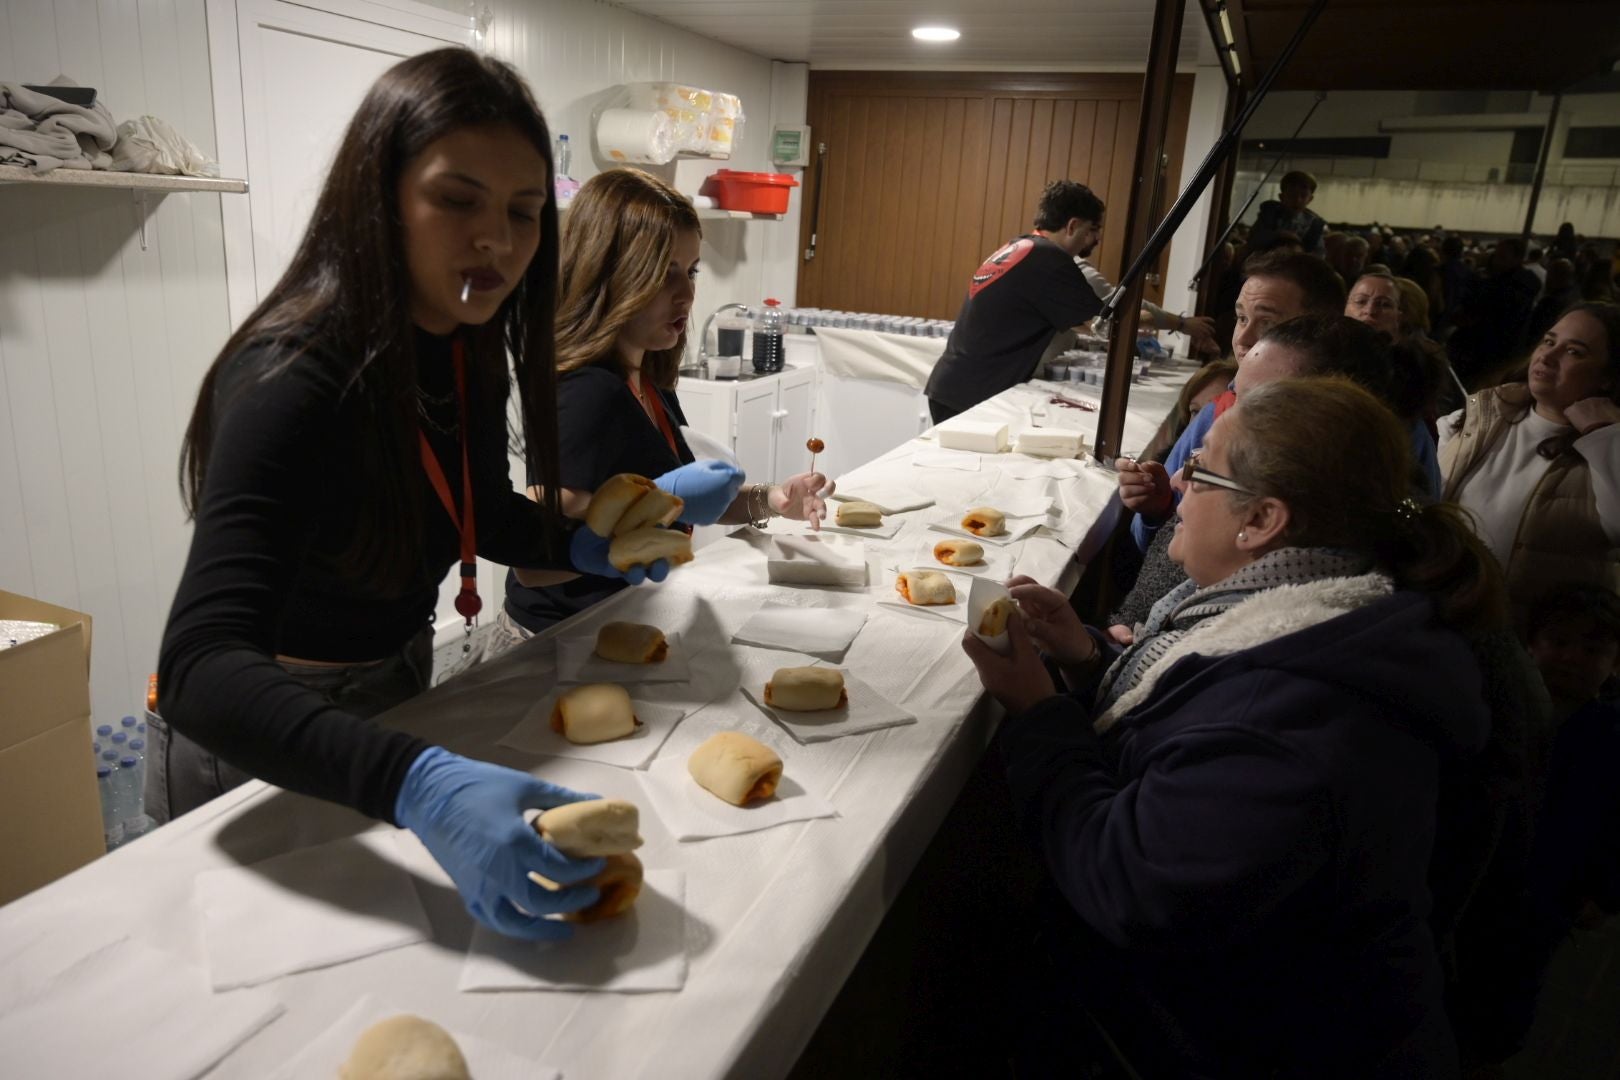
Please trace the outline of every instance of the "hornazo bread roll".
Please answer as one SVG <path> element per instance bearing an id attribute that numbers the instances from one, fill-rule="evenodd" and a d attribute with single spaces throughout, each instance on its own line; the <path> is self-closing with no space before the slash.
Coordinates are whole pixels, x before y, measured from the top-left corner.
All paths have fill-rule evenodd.
<path id="1" fill-rule="evenodd" d="M 882 513 L 879 507 L 869 502 L 859 501 L 840 502 L 836 511 L 836 524 L 842 527 L 875 527 L 882 525 Z"/>
<path id="2" fill-rule="evenodd" d="M 604 868 L 584 883 L 598 887 L 599 899 L 587 908 L 561 916 L 565 921 L 588 923 L 620 915 L 633 905 L 641 890 L 644 874 L 640 859 L 630 852 L 644 842 L 639 835 L 639 811 L 633 803 L 617 799 L 593 799 L 552 808 L 534 820 L 533 827 L 541 838 L 565 854 L 577 858 L 604 856 Z M 532 872 L 529 876 L 545 887 L 555 890 L 558 885 Z"/>
<path id="3" fill-rule="evenodd" d="M 984 636 L 991 637 L 999 636 L 1006 632 L 1008 624 L 1015 610 L 1015 604 L 1010 598 L 1000 597 L 987 606 L 981 616 L 978 633 Z"/>
<path id="4" fill-rule="evenodd" d="M 626 473 L 613 476 L 603 483 L 593 494 L 586 513 L 586 523 L 598 536 L 609 537 L 615 535 L 616 527 L 629 509 L 644 496 L 658 489 L 651 479 L 635 474 Z"/>
<path id="5" fill-rule="evenodd" d="M 1004 514 L 999 510 L 988 507 L 977 507 L 968 509 L 961 522 L 961 528 L 977 536 L 998 536 L 1006 533 Z"/>
<path id="6" fill-rule="evenodd" d="M 535 818 L 534 827 L 542 838 L 565 854 L 577 858 L 622 854 L 640 847 L 643 841 L 639 834 L 639 811 L 635 804 L 623 799 L 602 798 L 586 800 L 552 808 Z"/>
<path id="7" fill-rule="evenodd" d="M 791 711 L 818 711 L 836 708 L 848 702 L 843 673 L 837 669 L 824 667 L 789 667 L 777 670 L 764 687 L 764 703 L 770 706 Z"/>
<path id="8" fill-rule="evenodd" d="M 613 527 L 613 536 L 617 537 L 626 535 L 638 529 L 651 526 L 668 526 L 675 522 L 684 508 L 684 499 L 654 487 L 634 502 Z"/>
<path id="9" fill-rule="evenodd" d="M 896 580 L 896 591 L 912 605 L 923 606 L 947 605 L 956 603 L 956 588 L 945 574 L 934 571 L 906 571 L 899 574 Z"/>
<path id="10" fill-rule="evenodd" d="M 625 622 L 610 622 L 599 629 L 594 652 L 597 656 L 612 662 L 639 664 L 664 662 L 668 654 L 668 645 L 664 633 L 658 628 L 650 625 Z"/>
<path id="11" fill-rule="evenodd" d="M 693 555 L 690 536 L 678 530 L 653 527 L 644 527 L 613 539 L 609 548 L 608 561 L 621 572 L 627 571 L 633 566 L 649 564 L 660 559 L 667 559 L 672 567 L 692 561 Z"/>
<path id="12" fill-rule="evenodd" d="M 452 1037 L 440 1025 L 413 1015 L 398 1015 L 378 1022 L 363 1032 L 339 1072 L 340 1080 L 471 1080 L 466 1060 Z"/>
<path id="13" fill-rule="evenodd" d="M 782 761 L 774 751 L 745 734 L 727 731 L 715 734 L 694 750 L 688 761 L 689 772 L 698 784 L 724 801 L 736 806 L 770 798 L 775 792 L 782 776 Z"/>
<path id="14" fill-rule="evenodd" d="M 629 694 L 623 687 L 613 684 L 586 684 L 561 694 L 555 702 L 550 719 L 551 728 L 569 741 L 578 744 L 594 744 L 624 737 L 632 733 L 639 724 Z"/>
<path id="15" fill-rule="evenodd" d="M 970 566 L 980 564 L 983 560 L 984 550 L 982 546 L 972 541 L 947 539 L 936 544 L 932 552 L 936 560 L 946 565 L 957 566 Z"/>

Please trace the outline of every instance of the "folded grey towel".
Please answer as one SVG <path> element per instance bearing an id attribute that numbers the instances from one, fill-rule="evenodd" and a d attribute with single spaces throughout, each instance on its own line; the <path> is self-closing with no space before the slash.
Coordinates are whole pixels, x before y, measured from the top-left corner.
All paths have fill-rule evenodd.
<path id="1" fill-rule="evenodd" d="M 44 172 L 79 161 L 81 168 L 96 167 L 105 168 L 112 162 L 109 153 L 118 139 L 117 128 L 109 111 L 99 102 L 87 109 L 11 82 L 0 82 L 0 151 L 5 154 L 4 163 L 17 164 L 22 157 L 34 171 Z M 59 77 L 53 84 L 72 85 L 67 79 Z"/>

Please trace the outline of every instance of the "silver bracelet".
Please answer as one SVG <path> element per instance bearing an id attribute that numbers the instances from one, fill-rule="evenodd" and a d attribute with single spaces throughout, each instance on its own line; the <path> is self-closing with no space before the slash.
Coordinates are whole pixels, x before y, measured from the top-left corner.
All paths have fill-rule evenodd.
<path id="1" fill-rule="evenodd" d="M 747 502 L 748 511 L 750 519 L 749 524 L 756 529 L 766 529 L 772 514 L 769 504 L 768 496 L 770 484 L 759 483 L 752 486 L 749 491 Z"/>

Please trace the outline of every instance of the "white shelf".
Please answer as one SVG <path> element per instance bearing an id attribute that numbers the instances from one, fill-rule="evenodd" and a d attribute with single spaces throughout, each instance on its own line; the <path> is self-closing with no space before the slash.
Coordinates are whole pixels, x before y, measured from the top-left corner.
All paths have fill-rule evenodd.
<path id="1" fill-rule="evenodd" d="M 700 220 L 747 220 L 778 222 L 785 220 L 786 214 L 770 214 L 728 210 L 713 207 L 703 208 L 696 208 L 696 213 Z M 560 216 L 568 211 L 573 200 L 557 202 L 557 209 Z"/>
<path id="2" fill-rule="evenodd" d="M 17 166 L 0 166 L 0 184 L 8 183 L 149 191 L 197 191 L 227 193 L 246 193 L 248 184 L 243 180 L 149 174 L 61 168 L 42 174 Z"/>
<path id="3" fill-rule="evenodd" d="M 728 210 L 716 208 L 699 208 L 696 215 L 701 219 L 719 219 L 769 221 L 781 221 L 785 219 L 786 214 L 773 214 Z"/>

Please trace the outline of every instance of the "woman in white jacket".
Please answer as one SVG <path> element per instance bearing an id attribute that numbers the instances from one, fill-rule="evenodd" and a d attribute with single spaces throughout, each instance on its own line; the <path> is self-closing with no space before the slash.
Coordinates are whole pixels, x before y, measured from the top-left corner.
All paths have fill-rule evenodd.
<path id="1" fill-rule="evenodd" d="M 1480 534 L 1506 571 L 1515 620 L 1522 625 L 1530 604 L 1550 587 L 1571 582 L 1620 589 L 1620 305 L 1584 302 L 1569 309 L 1543 337 L 1532 354 L 1527 384 L 1511 383 L 1478 392 L 1458 411 L 1440 421 L 1440 463 L 1444 482 L 1443 499 L 1460 503 L 1475 519 Z"/>

